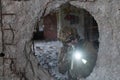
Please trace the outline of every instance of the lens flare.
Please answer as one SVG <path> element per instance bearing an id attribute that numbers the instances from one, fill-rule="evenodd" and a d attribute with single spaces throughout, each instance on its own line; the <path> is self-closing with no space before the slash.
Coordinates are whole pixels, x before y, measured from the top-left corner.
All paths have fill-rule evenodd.
<path id="1" fill-rule="evenodd" d="M 82 60 L 82 61 L 85 65 L 87 62 L 87 60 L 83 59 Z"/>
<path id="2" fill-rule="evenodd" d="M 80 60 L 82 56 L 81 54 L 83 54 L 81 52 L 77 51 L 76 51 L 74 55 L 74 56 L 76 60 Z"/>

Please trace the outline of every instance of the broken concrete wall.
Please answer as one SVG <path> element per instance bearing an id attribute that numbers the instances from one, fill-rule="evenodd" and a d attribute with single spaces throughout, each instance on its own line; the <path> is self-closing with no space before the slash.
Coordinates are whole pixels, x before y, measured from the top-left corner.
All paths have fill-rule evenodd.
<path id="1" fill-rule="evenodd" d="M 5 58 L 7 58 L 9 62 L 4 63 L 8 65 L 3 65 L 3 57 L 2 59 L 1 57 L 0 64 L 0 80 L 27 80 L 52 80 L 52 79 L 46 70 L 42 69 L 42 68 L 37 66 L 38 61 L 31 51 L 31 47 L 32 43 L 31 39 L 35 24 L 40 17 L 41 17 L 44 10 L 47 6 L 47 10 L 45 14 L 47 14 L 54 9 L 58 7 L 62 4 L 66 2 L 66 0 L 58 1 L 60 0 L 51 1 L 53 0 L 36 0 L 24 1 L 20 1 L 2 0 L 3 5 L 3 12 L 6 13 L 15 13 L 15 15 L 9 16 L 4 16 L 3 18 L 4 28 L 10 28 L 11 25 L 12 30 L 4 31 L 5 35 L 4 36 L 5 43 L 7 43 L 5 46 Z M 100 34 L 99 41 L 100 42 L 99 49 L 97 63 L 93 71 L 90 76 L 85 79 L 86 80 L 119 80 L 120 78 L 120 51 L 120 21 L 120 1 L 118 0 L 97 0 L 94 2 L 82 2 L 75 0 L 77 1 L 70 1 L 71 4 L 79 8 L 83 8 L 90 12 L 91 15 L 93 15 L 98 24 L 99 30 L 99 36 Z M 9 73 L 5 74 L 5 70 L 9 70 L 7 72 Z M 12 63 L 12 59 L 14 59 L 15 57 L 14 63 Z M 15 72 L 13 68 L 16 67 L 16 68 Z M 1 31 L 0 33 L 0 39 L 1 39 Z M 0 40 L 0 44 L 2 44 L 1 40 Z M 0 45 L 0 49 L 2 46 Z M 13 65 L 14 67 L 10 67 Z M 7 66 L 8 69 L 6 69 Z M 14 35 L 14 40 L 13 38 Z M 5 69 L 3 70 L 4 67 Z"/>

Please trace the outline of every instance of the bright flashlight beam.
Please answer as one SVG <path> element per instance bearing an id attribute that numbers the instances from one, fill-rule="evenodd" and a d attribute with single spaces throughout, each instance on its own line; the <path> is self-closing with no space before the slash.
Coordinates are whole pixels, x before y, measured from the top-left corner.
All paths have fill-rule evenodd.
<path id="1" fill-rule="evenodd" d="M 83 59 L 82 60 L 82 61 L 85 65 L 87 62 L 87 60 Z"/>
<path id="2" fill-rule="evenodd" d="M 75 57 L 75 59 L 80 60 L 81 58 L 81 52 L 77 51 L 76 51 L 74 55 Z"/>

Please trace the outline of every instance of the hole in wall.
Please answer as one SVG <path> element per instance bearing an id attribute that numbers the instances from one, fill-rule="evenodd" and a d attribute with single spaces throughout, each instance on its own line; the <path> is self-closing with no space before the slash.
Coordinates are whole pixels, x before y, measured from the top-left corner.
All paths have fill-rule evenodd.
<path id="1" fill-rule="evenodd" d="M 98 27 L 97 23 L 94 18 L 89 12 L 84 9 L 77 8 L 69 4 L 64 4 L 55 12 L 50 12 L 48 15 L 44 16 L 43 20 L 37 22 L 37 27 L 33 35 L 34 46 L 35 54 L 39 61 L 38 65 L 46 69 L 55 80 L 77 80 L 80 78 L 85 78 L 89 76 L 93 69 L 96 63 L 97 58 L 97 54 L 99 47 L 99 42 L 98 40 L 99 36 Z"/>

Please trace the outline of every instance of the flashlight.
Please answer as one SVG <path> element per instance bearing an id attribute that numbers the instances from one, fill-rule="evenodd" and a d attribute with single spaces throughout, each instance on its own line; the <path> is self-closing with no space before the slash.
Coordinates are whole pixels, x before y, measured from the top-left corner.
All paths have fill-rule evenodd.
<path id="1" fill-rule="evenodd" d="M 82 56 L 81 54 L 83 53 L 79 51 L 75 51 L 74 56 L 74 57 L 76 60 L 80 60 Z"/>
<path id="2" fill-rule="evenodd" d="M 85 64 L 87 63 L 87 60 L 83 58 L 83 52 L 76 50 L 73 54 L 73 58 L 71 62 L 71 71 L 73 68 L 74 58 L 75 60 L 76 61 L 80 61 Z"/>
<path id="3" fill-rule="evenodd" d="M 85 64 L 87 63 L 87 60 L 82 57 L 83 52 L 79 51 L 75 51 L 73 55 L 74 55 L 74 57 L 77 61 L 80 60 Z"/>

